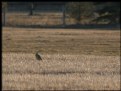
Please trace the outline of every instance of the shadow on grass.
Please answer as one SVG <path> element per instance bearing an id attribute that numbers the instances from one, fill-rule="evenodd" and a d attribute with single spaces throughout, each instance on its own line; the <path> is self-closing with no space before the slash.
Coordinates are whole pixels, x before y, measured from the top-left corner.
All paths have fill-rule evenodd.
<path id="1" fill-rule="evenodd" d="M 61 29 L 101 29 L 104 30 L 102 29 L 107 30 L 120 30 L 120 24 L 90 24 L 82 25 L 78 24 L 64 25 L 66 26 L 60 25 L 12 25 L 8 24 L 4 27 L 11 27 L 24 28 L 50 28 L 54 29 L 52 28 Z"/>
<path id="2" fill-rule="evenodd" d="M 109 72 L 107 71 L 102 71 L 90 72 L 82 70 L 83 71 L 45 71 L 41 72 L 41 74 L 46 75 L 61 75 L 72 74 L 76 73 L 74 74 L 78 73 L 81 74 L 85 74 L 89 73 L 90 74 L 103 75 L 109 75 L 113 74 L 111 75 L 116 74 L 120 74 L 120 72 L 116 71 Z"/>
<path id="3" fill-rule="evenodd" d="M 53 75 L 64 75 L 68 74 L 81 73 L 83 74 L 87 72 L 84 71 L 44 71 L 40 73 L 44 75 L 50 75 L 48 74 Z"/>
<path id="4" fill-rule="evenodd" d="M 37 71 L 34 71 L 30 70 L 24 71 L 14 70 L 16 71 L 7 71 L 3 73 L 6 74 L 21 74 L 19 75 L 25 74 L 23 75 L 28 74 L 30 74 L 35 75 L 33 74 L 44 75 L 61 75 L 74 74 L 84 74 L 97 75 L 103 76 L 108 75 L 120 75 L 120 71 L 90 71 L 90 72 L 85 70 L 79 71 L 73 71 L 75 70 L 71 71 L 73 70 L 68 71 L 70 70 L 64 71 L 47 71 L 49 70 L 40 72 Z"/>

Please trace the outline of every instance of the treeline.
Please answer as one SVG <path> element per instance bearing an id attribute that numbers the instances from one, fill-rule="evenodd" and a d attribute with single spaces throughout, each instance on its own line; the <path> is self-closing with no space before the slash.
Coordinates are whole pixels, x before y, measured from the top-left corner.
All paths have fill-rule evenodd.
<path id="1" fill-rule="evenodd" d="M 97 23 L 112 24 L 119 24 L 120 22 L 120 2 L 69 2 L 71 3 L 67 3 L 67 10 L 70 16 L 74 18 L 77 22 L 77 23 L 81 23 L 79 22 L 82 21 L 86 19 L 90 20 L 87 22 L 90 23 Z"/>
<path id="2" fill-rule="evenodd" d="M 76 20 L 77 23 L 94 23 L 99 24 L 97 23 L 108 24 L 119 24 L 120 22 L 120 2 L 67 2 L 66 5 L 66 14 L 70 16 L 71 17 Z M 34 2 L 29 2 L 30 8 L 30 15 L 33 15 Z M 3 2 L 2 5 L 3 8 L 6 8 L 7 6 L 7 2 Z M 87 20 L 86 21 L 86 22 L 83 21 Z"/>

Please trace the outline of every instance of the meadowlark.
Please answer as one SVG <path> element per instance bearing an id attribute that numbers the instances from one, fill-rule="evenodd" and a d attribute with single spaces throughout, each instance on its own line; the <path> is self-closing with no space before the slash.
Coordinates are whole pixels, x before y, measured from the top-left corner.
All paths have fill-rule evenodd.
<path id="1" fill-rule="evenodd" d="M 37 60 L 39 61 L 42 60 L 41 56 L 39 52 L 38 51 L 35 55 Z"/>

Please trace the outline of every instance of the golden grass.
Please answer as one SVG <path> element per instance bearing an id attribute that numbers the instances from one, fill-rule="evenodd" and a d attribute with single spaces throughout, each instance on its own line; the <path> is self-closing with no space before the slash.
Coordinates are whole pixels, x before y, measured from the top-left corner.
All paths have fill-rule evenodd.
<path id="1" fill-rule="evenodd" d="M 62 13 L 42 13 L 34 14 L 33 16 L 29 16 L 28 13 L 7 13 L 7 24 L 10 25 L 58 25 L 63 24 L 62 19 L 63 15 L 62 17 Z M 75 20 L 70 18 L 66 18 L 66 22 L 69 24 L 74 24 L 75 22 Z"/>
<path id="2" fill-rule="evenodd" d="M 8 27 L 10 28 L 3 28 L 2 33 L 2 78 L 3 76 L 2 81 L 3 82 L 2 86 L 3 90 L 120 90 L 120 54 L 120 31 L 112 30 L 92 30 L 70 29 L 50 29 L 18 28 L 12 28 Z M 40 50 L 42 57 L 43 61 L 42 62 L 38 62 L 35 58 L 35 54 L 37 50 Z"/>
<path id="3" fill-rule="evenodd" d="M 43 53 L 53 53 L 70 54 L 74 54 L 99 55 L 120 55 L 120 31 L 116 30 L 94 30 L 90 30 L 72 29 L 38 29 L 30 28 L 32 29 L 20 28 L 3 28 L 2 35 L 2 51 L 5 52 L 19 52 L 34 53 L 38 50 L 39 50 Z"/>
<path id="4" fill-rule="evenodd" d="M 103 56 L 85 55 L 77 55 L 49 54 L 42 54 L 43 61 L 39 62 L 35 59 L 35 55 L 34 54 L 26 53 L 3 53 L 3 59 L 2 72 L 3 90 L 119 90 L 120 88 L 120 57 L 118 56 Z"/>

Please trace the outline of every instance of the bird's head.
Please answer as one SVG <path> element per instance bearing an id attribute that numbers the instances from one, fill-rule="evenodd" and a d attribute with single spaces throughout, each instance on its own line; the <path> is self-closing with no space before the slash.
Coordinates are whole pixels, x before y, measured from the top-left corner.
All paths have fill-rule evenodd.
<path id="1" fill-rule="evenodd" d="M 38 54 L 40 53 L 40 50 L 39 50 L 35 53 Z"/>

